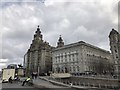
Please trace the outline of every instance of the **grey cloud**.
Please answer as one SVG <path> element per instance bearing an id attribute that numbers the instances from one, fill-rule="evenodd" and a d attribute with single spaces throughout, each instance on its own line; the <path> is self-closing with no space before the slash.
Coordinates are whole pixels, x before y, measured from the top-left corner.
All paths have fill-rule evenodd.
<path id="1" fill-rule="evenodd" d="M 114 6 L 112 11 L 110 12 L 106 12 L 106 7 L 105 5 L 101 5 L 101 3 L 94 3 L 92 2 L 88 4 L 89 3 L 84 3 L 80 2 L 80 3 L 67 2 L 59 4 L 50 5 L 46 6 L 42 4 L 36 2 L 32 3 L 26 2 L 27 3 L 13 4 L 9 5 L 4 8 L 2 8 L 2 20 L 3 30 L 2 28 L 3 34 L 3 43 L 2 41 L 3 49 L 3 58 L 5 59 L 9 59 L 7 63 L 7 64 L 12 63 L 22 63 L 23 61 L 23 57 L 29 47 L 31 43 L 38 24 L 40 25 L 41 31 L 43 35 L 44 40 L 48 42 L 53 46 L 57 46 L 56 45 L 59 35 L 63 35 L 62 36 L 65 42 L 65 44 L 76 42 L 82 40 L 87 42 L 93 45 L 102 47 L 103 48 L 108 50 L 109 49 L 109 45 L 108 36 L 109 33 L 113 27 L 117 28 L 117 26 L 113 21 L 114 18 L 111 17 L 111 15 L 114 11 L 116 14 L 116 5 Z M 117 17 L 115 13 L 115 17 Z"/>

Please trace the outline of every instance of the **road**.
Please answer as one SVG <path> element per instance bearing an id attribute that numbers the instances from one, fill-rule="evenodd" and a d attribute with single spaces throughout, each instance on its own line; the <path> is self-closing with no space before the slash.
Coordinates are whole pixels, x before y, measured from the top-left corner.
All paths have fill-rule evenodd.
<path id="1" fill-rule="evenodd" d="M 20 82 L 15 82 L 17 83 L 13 82 L 15 83 L 10 84 L 12 83 L 0 83 L 0 85 L 2 88 L 2 90 L 18 90 L 16 89 L 21 90 L 21 89 L 24 90 L 24 89 L 27 90 L 25 89 L 36 90 L 40 90 L 36 88 L 33 88 L 35 87 L 24 85 L 26 86 L 21 86 L 22 83 Z"/>
<path id="2" fill-rule="evenodd" d="M 27 90 L 27 89 L 30 90 L 74 90 L 76 89 L 64 88 L 60 89 L 62 88 L 36 88 L 25 85 L 26 86 L 21 86 L 22 83 L 18 82 L 20 83 L 11 83 L 13 84 L 7 83 L 0 83 L 0 90 Z M 1 88 L 2 88 L 3 89 L 1 89 Z"/>
<path id="3" fill-rule="evenodd" d="M 11 83 L 13 84 L 9 83 L 0 83 L 0 90 L 28 90 L 26 89 L 31 90 L 57 90 L 55 89 L 60 90 L 62 90 L 59 88 L 46 88 L 48 89 L 42 88 L 33 88 L 35 87 L 24 85 L 26 86 L 21 86 L 22 83 L 20 82 L 16 82 L 18 83 Z M 64 90 L 75 90 L 73 89 L 67 88 L 63 88 L 61 89 Z"/>
<path id="4" fill-rule="evenodd" d="M 22 84 L 22 82 L 13 82 L 12 84 L 10 83 L 1 83 L 0 81 L 0 90 L 2 89 L 3 90 L 22 90 L 20 89 L 24 90 L 28 89 L 29 90 L 57 90 L 55 89 L 60 90 L 75 90 L 75 89 L 61 86 L 53 85 L 52 83 L 39 79 L 35 79 L 37 80 L 34 80 L 37 85 L 41 84 L 42 85 L 46 87 L 50 87 L 48 88 L 44 88 L 40 86 L 41 87 L 37 88 L 30 86 L 24 85 L 26 86 L 21 86 Z M 84 89 L 80 89 L 78 90 L 82 90 Z"/>
<path id="5" fill-rule="evenodd" d="M 33 81 L 35 85 L 36 84 L 40 86 L 43 86 L 47 88 L 47 90 L 49 89 L 52 90 L 77 90 L 69 87 L 61 86 L 53 84 L 48 81 L 46 81 L 41 79 L 37 79 Z M 46 90 L 45 88 L 44 90 Z M 80 90 L 80 89 L 79 88 L 79 90 Z"/>

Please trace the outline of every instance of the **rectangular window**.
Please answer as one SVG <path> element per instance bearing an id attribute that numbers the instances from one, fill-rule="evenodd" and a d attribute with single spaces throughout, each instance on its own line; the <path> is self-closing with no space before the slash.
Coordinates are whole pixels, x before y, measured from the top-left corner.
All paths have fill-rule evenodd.
<path id="1" fill-rule="evenodd" d="M 70 70 L 71 72 L 71 68 L 70 66 Z"/>
<path id="2" fill-rule="evenodd" d="M 74 61 L 75 61 L 74 57 L 73 60 Z"/>
<path id="3" fill-rule="evenodd" d="M 74 65 L 73 67 L 73 71 L 76 71 Z"/>
<path id="4" fill-rule="evenodd" d="M 79 71 L 79 66 L 77 66 L 77 71 Z"/>
<path id="5" fill-rule="evenodd" d="M 117 53 L 117 50 L 114 51 Z"/>

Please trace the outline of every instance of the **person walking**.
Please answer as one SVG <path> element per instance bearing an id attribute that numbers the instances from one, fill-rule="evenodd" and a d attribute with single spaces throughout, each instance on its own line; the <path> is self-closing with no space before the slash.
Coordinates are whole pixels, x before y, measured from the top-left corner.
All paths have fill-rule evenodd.
<path id="1" fill-rule="evenodd" d="M 35 79 L 37 79 L 37 72 L 35 72 Z"/>
<path id="2" fill-rule="evenodd" d="M 32 79 L 34 79 L 34 74 L 32 72 L 31 77 L 32 75 Z"/>
<path id="3" fill-rule="evenodd" d="M 28 78 L 23 81 L 22 86 L 24 86 L 24 84 L 29 82 L 31 79 L 28 75 Z"/>
<path id="4" fill-rule="evenodd" d="M 12 83 L 12 76 L 10 76 L 10 78 L 8 80 L 9 83 Z"/>

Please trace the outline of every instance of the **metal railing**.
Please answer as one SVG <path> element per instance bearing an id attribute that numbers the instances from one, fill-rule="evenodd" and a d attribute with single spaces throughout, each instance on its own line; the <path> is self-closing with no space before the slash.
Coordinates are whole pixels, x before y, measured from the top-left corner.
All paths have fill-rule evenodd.
<path id="1" fill-rule="evenodd" d="M 120 87 L 117 85 L 111 85 L 113 84 L 109 85 L 111 84 L 107 84 L 93 83 L 83 82 L 77 81 L 79 82 L 75 81 L 68 81 L 70 80 L 66 81 L 62 80 L 63 79 L 58 79 L 51 77 L 47 78 L 50 80 L 52 80 L 58 82 L 60 82 L 64 84 L 72 86 L 85 87 L 92 88 L 92 87 L 96 88 L 109 89 L 119 89 Z"/>

